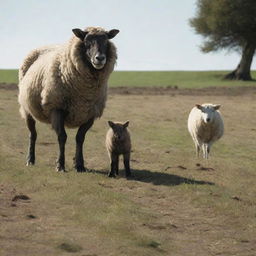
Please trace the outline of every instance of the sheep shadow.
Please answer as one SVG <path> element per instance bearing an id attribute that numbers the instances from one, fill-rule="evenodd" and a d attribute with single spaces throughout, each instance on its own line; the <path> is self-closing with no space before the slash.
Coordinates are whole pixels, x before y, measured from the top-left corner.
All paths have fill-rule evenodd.
<path id="1" fill-rule="evenodd" d="M 151 183 L 155 185 L 176 186 L 182 184 L 186 184 L 205 185 L 215 185 L 214 183 L 206 181 L 191 179 L 184 177 L 172 174 L 160 172 L 153 172 L 149 170 L 144 170 L 146 169 L 140 170 L 136 169 L 131 173 L 133 173 L 132 177 L 128 178 L 131 180 L 134 180 L 147 183 Z"/>
<path id="2" fill-rule="evenodd" d="M 184 177 L 172 174 L 160 172 L 154 172 L 149 170 L 141 169 L 143 170 L 137 169 L 132 169 L 131 172 L 132 172 L 132 176 L 127 178 L 128 180 L 132 180 L 147 183 L 151 183 L 155 185 L 175 186 L 183 184 L 208 185 L 215 185 L 215 183 L 201 180 L 197 180 Z M 106 175 L 107 175 L 107 172 L 105 171 L 94 170 L 94 172 L 99 174 Z M 119 177 L 124 177 L 124 171 L 121 170 L 120 173 Z"/>

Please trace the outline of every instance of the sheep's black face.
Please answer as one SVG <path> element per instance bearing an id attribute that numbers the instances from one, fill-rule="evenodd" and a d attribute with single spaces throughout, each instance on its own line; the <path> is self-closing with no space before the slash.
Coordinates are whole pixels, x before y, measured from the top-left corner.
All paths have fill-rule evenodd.
<path id="1" fill-rule="evenodd" d="M 86 49 L 86 54 L 88 59 L 91 63 L 94 68 L 97 69 L 102 69 L 104 66 L 106 62 L 107 55 L 108 41 L 107 35 L 102 33 L 103 34 L 87 34 L 84 40 L 84 42 Z"/>
<path id="2" fill-rule="evenodd" d="M 128 121 L 123 124 L 119 123 L 115 123 L 111 121 L 108 121 L 109 126 L 112 128 L 113 132 L 114 140 L 117 142 L 123 142 L 126 137 L 127 130 L 126 130 L 129 124 L 129 121 Z"/>
<path id="3" fill-rule="evenodd" d="M 108 40 L 113 38 L 120 31 L 114 29 L 107 32 L 102 31 L 94 33 L 88 33 L 87 31 L 83 31 L 79 29 L 73 29 L 73 33 L 79 38 L 83 41 L 85 47 L 86 55 L 87 58 L 94 68 L 99 70 L 103 68 L 104 68 L 105 65 L 107 61 L 107 53 L 109 44 Z"/>

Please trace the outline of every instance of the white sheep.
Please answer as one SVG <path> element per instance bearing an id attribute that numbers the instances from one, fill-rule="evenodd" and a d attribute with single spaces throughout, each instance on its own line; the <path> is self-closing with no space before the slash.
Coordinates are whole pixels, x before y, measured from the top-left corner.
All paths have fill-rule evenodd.
<path id="1" fill-rule="evenodd" d="M 66 44 L 53 46 L 48 46 L 33 50 L 25 59 L 19 71 L 19 94 L 18 99 L 20 106 L 20 112 L 22 116 L 26 121 L 30 134 L 29 152 L 27 159 L 27 165 L 34 164 L 35 160 L 35 143 L 37 135 L 35 127 L 35 120 L 51 124 L 58 137 L 59 147 L 59 155 L 57 161 L 57 171 L 65 171 L 65 144 L 67 137 L 65 130 L 65 126 L 70 127 L 79 127 L 76 137 L 76 151 L 74 160 L 75 168 L 79 173 L 85 171 L 83 155 L 83 146 L 85 134 L 93 124 L 95 118 L 99 118 L 102 114 L 105 107 L 107 88 L 107 82 L 116 62 L 117 57 L 115 45 L 108 40 L 114 38 L 119 31 L 115 29 L 109 31 L 96 27 L 90 27 L 85 30 L 73 29 L 74 36 Z"/>
<path id="2" fill-rule="evenodd" d="M 195 144 L 197 156 L 199 157 L 200 148 L 202 148 L 204 158 L 208 158 L 210 151 L 211 145 L 216 141 L 221 138 L 224 132 L 224 126 L 222 118 L 220 113 L 218 110 L 220 107 L 220 105 L 206 104 L 201 105 L 197 104 L 192 109 L 189 115 L 188 120 L 188 129 L 191 136 Z"/>

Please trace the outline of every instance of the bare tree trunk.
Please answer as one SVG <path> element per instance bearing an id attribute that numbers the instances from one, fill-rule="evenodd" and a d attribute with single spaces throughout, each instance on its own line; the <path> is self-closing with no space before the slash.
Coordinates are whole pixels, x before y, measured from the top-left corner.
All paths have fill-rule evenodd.
<path id="1" fill-rule="evenodd" d="M 243 49 L 241 60 L 239 64 L 235 70 L 225 76 L 225 79 L 234 80 L 252 80 L 252 78 L 250 72 L 252 62 L 255 51 L 255 46 L 254 44 L 246 43 L 245 47 Z"/>

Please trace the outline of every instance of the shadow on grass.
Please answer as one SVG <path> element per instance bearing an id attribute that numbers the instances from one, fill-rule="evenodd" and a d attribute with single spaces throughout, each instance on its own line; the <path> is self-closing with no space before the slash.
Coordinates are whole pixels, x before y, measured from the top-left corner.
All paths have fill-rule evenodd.
<path id="1" fill-rule="evenodd" d="M 176 185 L 185 184 L 206 185 L 215 185 L 214 183 L 206 181 L 191 179 L 176 175 L 166 173 L 158 172 L 154 172 L 147 170 L 142 169 L 144 170 L 132 169 L 134 170 L 131 170 L 132 174 L 133 175 L 127 179 L 132 180 L 148 183 L 151 183 L 155 185 L 176 186 Z M 100 174 L 107 175 L 107 172 L 105 171 L 94 170 L 93 172 Z M 123 177 L 124 173 L 121 169 L 119 177 Z"/>

